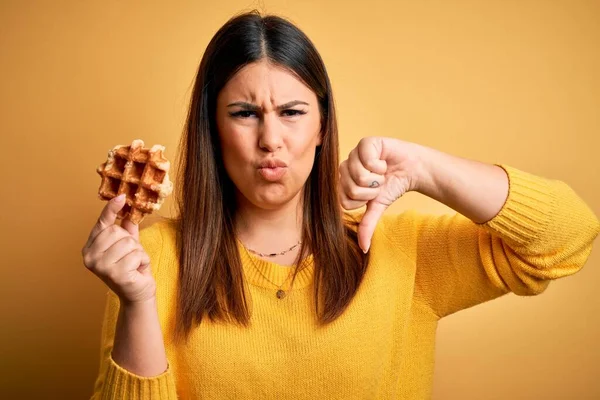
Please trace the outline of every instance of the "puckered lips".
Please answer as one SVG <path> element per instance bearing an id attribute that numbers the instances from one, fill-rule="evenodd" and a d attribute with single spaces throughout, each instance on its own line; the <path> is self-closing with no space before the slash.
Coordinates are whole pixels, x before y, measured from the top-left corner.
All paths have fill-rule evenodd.
<path id="1" fill-rule="evenodd" d="M 260 175 L 267 181 L 274 182 L 280 180 L 284 175 L 287 171 L 287 164 L 279 159 L 274 158 L 270 158 L 260 161 L 257 167 Z"/>

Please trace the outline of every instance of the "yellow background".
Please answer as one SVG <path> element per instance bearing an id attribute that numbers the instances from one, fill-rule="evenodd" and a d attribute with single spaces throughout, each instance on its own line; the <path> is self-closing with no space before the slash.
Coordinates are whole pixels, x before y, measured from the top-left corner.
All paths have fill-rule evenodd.
<path id="1" fill-rule="evenodd" d="M 100 180 L 94 170 L 112 146 L 136 139 L 167 145 L 167 154 L 173 161 L 188 105 L 194 75 L 206 44 L 219 27 L 235 13 L 254 7 L 289 17 L 311 37 L 324 58 L 334 87 L 344 157 L 363 135 L 393 136 L 480 161 L 506 163 L 533 173 L 566 181 L 600 214 L 598 151 L 600 147 L 600 3 L 596 1 L 287 1 L 221 1 L 153 2 L 5 1 L 0 2 L 0 130 L 2 134 L 1 237 L 1 397 L 7 399 L 80 399 L 89 396 L 97 370 L 100 327 L 106 287 L 82 266 L 80 250 L 103 204 L 95 197 Z M 541 297 L 521 298 L 511 295 L 449 317 L 440 323 L 433 399 L 600 399 L 600 319 L 600 252 L 596 248 L 583 272 L 555 283 Z M 444 206 L 412 192 L 394 204 L 392 211 L 414 208 L 435 213 L 449 211 Z M 170 202 L 161 211 L 165 216 L 173 211 Z"/>

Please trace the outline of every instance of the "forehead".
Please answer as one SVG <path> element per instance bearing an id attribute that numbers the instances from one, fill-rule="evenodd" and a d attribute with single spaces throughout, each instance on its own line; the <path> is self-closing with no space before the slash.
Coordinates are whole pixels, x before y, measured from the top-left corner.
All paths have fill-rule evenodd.
<path id="1" fill-rule="evenodd" d="M 262 102 L 269 101 L 279 103 L 300 99 L 309 102 L 309 100 L 316 101 L 316 96 L 312 90 L 307 86 L 291 71 L 281 66 L 265 61 L 259 61 L 245 66 L 241 69 L 230 79 L 222 90 L 219 96 L 228 100 L 242 100 L 256 102 Z"/>

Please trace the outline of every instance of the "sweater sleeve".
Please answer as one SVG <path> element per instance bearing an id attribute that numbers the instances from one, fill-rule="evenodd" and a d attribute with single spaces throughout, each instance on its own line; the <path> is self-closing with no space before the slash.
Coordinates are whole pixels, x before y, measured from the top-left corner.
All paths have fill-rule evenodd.
<path id="1" fill-rule="evenodd" d="M 593 242 L 600 230 L 600 224 L 596 216 L 575 192 L 564 182 L 542 178 L 508 166 L 501 166 L 507 173 L 509 180 L 509 195 L 502 209 L 493 219 L 483 224 L 477 224 L 459 214 L 439 216 L 425 215 L 410 212 L 407 223 L 411 225 L 416 252 L 415 298 L 431 308 L 439 318 L 493 299 L 509 292 L 524 296 L 534 295 L 544 292 L 550 281 L 576 273 L 584 266 L 590 254 Z"/>
<path id="2" fill-rule="evenodd" d="M 175 383 L 170 367 L 161 375 L 153 377 L 141 377 L 130 372 L 118 365 L 112 358 L 112 351 L 120 301 L 113 291 L 108 291 L 107 298 L 102 326 L 100 360 L 100 367 L 93 391 L 92 400 L 140 400 L 144 399 L 161 400 L 173 400 L 177 399 Z M 151 258 L 151 266 L 154 277 L 156 276 L 155 269 L 160 257 L 162 242 L 159 224 L 156 224 L 140 232 L 140 240 L 145 250 Z"/>

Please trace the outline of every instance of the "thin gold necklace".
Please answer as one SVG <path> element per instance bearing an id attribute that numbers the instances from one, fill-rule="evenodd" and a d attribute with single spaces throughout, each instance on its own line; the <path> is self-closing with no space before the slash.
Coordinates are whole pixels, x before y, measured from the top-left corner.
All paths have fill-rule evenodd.
<path id="1" fill-rule="evenodd" d="M 242 242 L 242 246 L 246 252 L 247 255 L 251 262 L 251 263 L 254 267 L 264 279 L 273 285 L 278 289 L 276 292 L 276 297 L 281 300 L 286 297 L 287 294 L 285 290 L 282 289 L 283 286 L 288 280 L 292 274 L 288 272 L 288 275 L 284 281 L 281 285 L 278 285 L 265 276 L 255 263 L 252 256 L 248 253 L 248 250 L 245 245 L 244 246 Z M 289 291 L 291 290 L 291 286 L 288 290 Z"/>
<path id="2" fill-rule="evenodd" d="M 261 253 L 254 250 L 246 247 L 247 246 L 244 246 L 247 250 L 261 257 L 272 257 L 284 255 L 294 249 L 302 243 L 301 241 L 297 241 L 299 242 L 292 246 L 288 249 L 280 252 L 272 253 Z"/>

